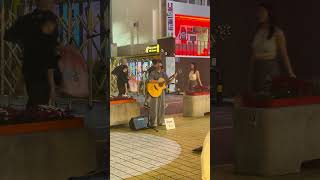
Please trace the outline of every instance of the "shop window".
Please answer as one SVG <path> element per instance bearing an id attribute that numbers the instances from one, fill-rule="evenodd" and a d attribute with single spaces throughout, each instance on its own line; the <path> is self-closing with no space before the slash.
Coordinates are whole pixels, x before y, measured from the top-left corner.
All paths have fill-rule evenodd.
<path id="1" fill-rule="evenodd" d="M 189 0 L 189 4 L 203 5 L 205 5 L 205 0 Z"/>
<path id="2" fill-rule="evenodd" d="M 137 88 L 138 87 L 142 85 L 141 83 L 144 83 L 147 79 L 147 71 L 152 65 L 152 60 L 143 60 L 136 59 L 132 60 L 129 60 L 128 64 L 129 70 L 129 76 L 132 78 L 134 78 L 134 84 Z"/>
<path id="3" fill-rule="evenodd" d="M 188 0 L 174 0 L 175 2 L 188 3 Z"/>

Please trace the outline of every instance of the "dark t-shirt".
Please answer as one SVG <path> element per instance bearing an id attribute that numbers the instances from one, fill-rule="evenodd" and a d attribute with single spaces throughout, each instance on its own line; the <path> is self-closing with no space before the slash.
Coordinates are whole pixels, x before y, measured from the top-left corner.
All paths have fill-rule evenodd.
<path id="1" fill-rule="evenodd" d="M 25 79 L 33 80 L 31 82 L 48 82 L 47 73 L 48 69 L 53 69 L 57 68 L 57 60 L 58 62 L 57 50 L 56 48 L 58 44 L 58 27 L 52 35 L 46 35 L 41 32 L 41 25 L 49 19 L 54 19 L 57 23 L 57 18 L 53 12 L 49 11 L 44 11 L 36 9 L 31 13 L 21 17 L 19 17 L 12 27 L 6 31 L 5 36 L 5 40 L 20 44 L 23 49 L 23 71 Z"/>
<path id="2" fill-rule="evenodd" d="M 169 82 L 168 75 L 167 77 L 166 73 L 162 72 L 160 72 L 155 69 L 156 70 L 151 71 L 148 78 L 149 81 L 154 80 L 159 80 L 161 78 L 165 79 L 166 82 Z"/>
<path id="3" fill-rule="evenodd" d="M 127 82 L 128 87 L 129 86 L 128 82 L 129 78 L 128 80 L 128 74 L 127 72 L 123 72 L 123 69 L 126 67 L 123 65 L 119 65 L 121 66 L 117 66 L 112 72 L 112 74 L 116 75 L 117 77 L 117 84 L 121 86 L 124 86 Z"/>
<path id="4" fill-rule="evenodd" d="M 157 69 L 153 66 L 152 66 L 147 70 L 148 74 L 148 75 L 153 71 Z"/>

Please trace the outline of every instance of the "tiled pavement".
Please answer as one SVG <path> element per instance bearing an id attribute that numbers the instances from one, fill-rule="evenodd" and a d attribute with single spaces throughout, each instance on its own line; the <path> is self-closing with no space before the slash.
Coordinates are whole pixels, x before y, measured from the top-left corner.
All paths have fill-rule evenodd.
<path id="1" fill-rule="evenodd" d="M 233 131 L 232 110 L 232 106 L 228 105 L 228 106 L 221 107 L 217 107 L 213 109 L 213 119 L 212 124 L 213 130 L 212 128 L 213 139 L 212 152 L 211 152 L 213 161 L 211 163 L 214 165 L 221 165 L 232 164 L 233 162 Z"/>
<path id="2" fill-rule="evenodd" d="M 132 176 L 137 176 L 145 173 L 151 170 L 156 170 L 157 168 L 170 163 L 178 157 L 181 151 L 181 146 L 174 141 L 161 137 L 149 134 L 135 133 L 112 132 L 110 138 L 112 146 L 110 150 L 111 152 L 111 163 L 110 161 L 112 176 L 111 174 L 111 179 L 123 179 L 128 178 Z"/>
<path id="3" fill-rule="evenodd" d="M 111 179 L 126 179 L 130 180 L 143 179 L 147 180 L 158 179 L 168 180 L 175 179 L 190 179 L 201 180 L 201 165 L 200 154 L 194 154 L 192 150 L 202 145 L 204 139 L 210 128 L 210 122 L 209 115 L 201 118 L 184 118 L 180 115 L 172 115 L 175 119 L 176 129 L 167 131 L 164 127 L 159 128 L 159 133 L 151 129 L 134 132 L 127 127 L 121 127 L 111 128 L 111 138 L 116 138 L 111 140 Z M 148 162 L 143 165 L 142 162 Z M 134 155 L 138 153 L 138 157 Z"/>

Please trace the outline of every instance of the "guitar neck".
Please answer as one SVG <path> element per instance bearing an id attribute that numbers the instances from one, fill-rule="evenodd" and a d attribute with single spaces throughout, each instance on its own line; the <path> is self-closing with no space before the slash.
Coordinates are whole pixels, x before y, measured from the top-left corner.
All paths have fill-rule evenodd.
<path id="1" fill-rule="evenodd" d="M 181 74 L 182 73 L 181 70 L 177 70 L 179 71 L 177 72 L 168 78 L 169 80 L 170 81 L 174 79 L 176 77 L 173 77 L 177 74 Z"/>
<path id="2" fill-rule="evenodd" d="M 175 75 L 170 76 L 169 79 L 168 77 L 169 81 L 173 80 Z"/>

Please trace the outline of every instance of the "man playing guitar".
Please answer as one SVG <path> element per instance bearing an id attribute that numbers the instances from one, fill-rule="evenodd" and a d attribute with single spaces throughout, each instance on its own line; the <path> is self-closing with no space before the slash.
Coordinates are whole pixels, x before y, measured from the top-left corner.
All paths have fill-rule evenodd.
<path id="1" fill-rule="evenodd" d="M 151 71 L 148 77 L 148 83 L 153 84 L 158 86 L 155 87 L 155 91 L 160 91 L 160 95 L 154 95 L 150 94 L 150 91 L 148 91 L 150 100 L 148 104 L 149 108 L 149 124 L 151 127 L 162 126 L 164 125 L 165 107 L 165 95 L 164 91 L 166 84 L 167 84 L 177 76 L 177 72 L 172 76 L 169 79 L 168 76 L 163 71 L 162 67 L 162 63 L 160 61 L 156 61 L 158 62 L 155 62 L 154 67 L 155 67 L 153 71 Z M 165 87 L 163 88 L 158 88 L 157 90 L 157 87 Z"/>

